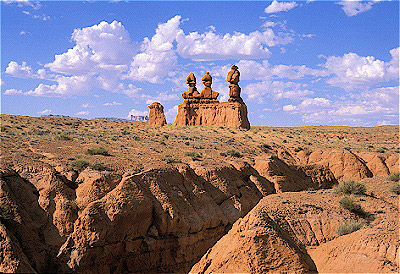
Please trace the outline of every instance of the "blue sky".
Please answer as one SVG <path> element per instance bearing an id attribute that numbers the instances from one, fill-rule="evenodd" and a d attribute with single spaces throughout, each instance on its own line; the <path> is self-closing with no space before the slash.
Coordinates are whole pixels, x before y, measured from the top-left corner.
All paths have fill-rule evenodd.
<path id="1" fill-rule="evenodd" d="M 61 114 L 83 118 L 106 117 L 126 117 L 130 114 L 147 114 L 147 105 L 156 100 L 164 105 L 168 122 L 174 122 L 177 107 L 182 101 L 181 93 L 187 90 L 185 79 L 190 72 L 196 73 L 198 90 L 202 90 L 201 77 L 209 70 L 213 78 L 213 89 L 220 93 L 220 101 L 227 101 L 229 89 L 225 78 L 231 64 L 238 65 L 241 75 L 242 96 L 248 107 L 250 124 L 272 126 L 333 125 L 370 126 L 399 123 L 399 1 L 337 1 L 304 1 L 300 2 L 264 1 L 243 2 L 239 1 L 203 2 L 188 1 L 172 2 L 116 1 L 112 2 L 48 1 L 36 2 L 22 0 L 1 2 L 1 113 L 35 116 L 43 114 Z"/>

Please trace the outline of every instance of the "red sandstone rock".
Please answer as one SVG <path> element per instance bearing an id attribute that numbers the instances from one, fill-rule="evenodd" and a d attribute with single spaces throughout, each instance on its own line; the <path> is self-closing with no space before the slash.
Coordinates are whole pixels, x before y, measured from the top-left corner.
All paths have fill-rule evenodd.
<path id="1" fill-rule="evenodd" d="M 199 96 L 197 90 L 195 87 L 195 78 L 192 72 L 187 78 L 187 82 L 189 86 L 189 91 L 182 94 L 182 97 L 185 99 L 183 104 L 179 105 L 178 112 L 174 125 L 179 126 L 196 126 L 200 125 L 211 126 L 216 126 L 239 127 L 246 129 L 250 129 L 250 124 L 248 120 L 248 116 L 247 107 L 240 97 L 239 76 L 240 74 L 236 66 L 228 75 L 228 80 L 230 83 L 231 97 L 229 101 L 221 103 L 217 100 L 218 92 L 213 91 L 211 87 L 212 82 L 212 78 L 208 71 L 202 79 L 204 88 Z"/>
<path id="2" fill-rule="evenodd" d="M 198 126 L 196 125 L 213 126 L 240 127 L 246 129 L 250 129 L 250 124 L 247 117 L 247 106 L 238 102 L 208 103 L 184 103 L 178 106 L 178 113 L 174 125 L 179 126 Z"/>
<path id="3" fill-rule="evenodd" d="M 166 118 L 164 114 L 164 107 L 158 102 L 153 102 L 152 104 L 148 106 L 150 110 L 149 114 L 149 118 L 148 125 L 151 126 L 163 126 L 167 124 L 166 122 Z"/>
<path id="4" fill-rule="evenodd" d="M 398 237 L 398 208 L 392 204 L 380 199 L 373 197 L 364 196 L 359 200 L 363 209 L 370 213 L 379 208 L 381 213 L 375 215 L 368 221 L 342 208 L 339 203 L 340 196 L 335 194 L 330 190 L 312 192 L 280 193 L 265 197 L 243 218 L 236 221 L 231 230 L 212 247 L 205 254 L 200 261 L 193 266 L 190 273 L 307 273 L 311 272 L 326 273 L 399 273 L 400 241 Z M 357 231 L 340 237 L 336 231 L 338 226 L 349 220 L 365 222 L 364 227 Z M 374 186 L 381 184 L 373 181 Z"/>

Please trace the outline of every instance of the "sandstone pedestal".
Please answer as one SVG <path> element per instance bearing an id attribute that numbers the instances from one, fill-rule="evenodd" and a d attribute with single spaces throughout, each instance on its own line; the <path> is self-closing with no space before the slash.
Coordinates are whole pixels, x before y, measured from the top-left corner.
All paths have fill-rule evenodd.
<path id="1" fill-rule="evenodd" d="M 163 126 L 167 124 L 165 115 L 164 114 L 164 107 L 158 102 L 153 102 L 152 104 L 148 106 L 150 110 L 149 114 L 149 118 L 148 125 L 151 126 Z"/>
<path id="2" fill-rule="evenodd" d="M 240 127 L 246 129 L 250 129 L 250 124 L 248 120 L 247 106 L 243 103 L 237 102 L 226 102 L 218 103 L 220 102 L 207 103 L 185 102 L 178 106 L 178 113 L 174 125 L 179 126 L 194 126 L 198 125 L 215 126 Z"/>
<path id="3" fill-rule="evenodd" d="M 250 129 L 250 124 L 248 120 L 248 116 L 247 107 L 240 96 L 241 89 L 238 84 L 240 80 L 240 73 L 237 66 L 233 65 L 230 72 L 228 73 L 227 80 L 230 84 L 230 97 L 228 102 L 220 103 L 218 99 L 219 92 L 212 90 L 212 77 L 208 71 L 202 78 L 204 88 L 200 94 L 198 92 L 196 86 L 196 79 L 193 73 L 190 73 L 186 80 L 189 87 L 188 91 L 181 95 L 185 99 L 183 104 L 179 105 L 178 112 L 174 125 L 179 126 L 198 126 L 196 125 L 215 126 L 240 127 L 246 129 Z"/>

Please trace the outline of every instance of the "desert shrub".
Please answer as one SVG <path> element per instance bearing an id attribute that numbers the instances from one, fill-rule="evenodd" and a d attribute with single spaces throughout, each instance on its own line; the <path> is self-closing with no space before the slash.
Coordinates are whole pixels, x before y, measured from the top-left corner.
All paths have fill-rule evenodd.
<path id="1" fill-rule="evenodd" d="M 398 195 L 400 195 L 400 183 L 396 183 L 396 184 L 390 187 L 389 190 L 394 193 Z"/>
<path id="2" fill-rule="evenodd" d="M 294 151 L 297 152 L 304 150 L 303 149 L 303 148 L 299 146 L 300 147 L 295 148 Z"/>
<path id="3" fill-rule="evenodd" d="M 336 229 L 337 234 L 340 236 L 344 235 L 349 234 L 362 228 L 363 224 L 362 222 L 350 220 L 340 224 L 339 225 Z"/>
<path id="4" fill-rule="evenodd" d="M 70 200 L 65 203 L 74 210 L 79 210 L 79 207 L 77 202 L 76 199 L 72 199 L 74 200 Z"/>
<path id="5" fill-rule="evenodd" d="M 363 212 L 362 209 L 361 205 L 359 204 L 350 197 L 344 196 L 346 197 L 341 198 L 339 202 L 341 206 L 345 209 L 350 211 L 351 212 L 358 214 L 362 212 Z"/>
<path id="6" fill-rule="evenodd" d="M 162 160 L 169 164 L 172 163 L 181 163 L 182 161 L 183 160 L 176 158 L 171 157 L 173 156 L 167 155 L 165 159 L 164 157 Z"/>
<path id="7" fill-rule="evenodd" d="M 197 152 L 193 151 L 188 151 L 190 152 L 185 152 L 185 154 L 183 155 L 191 157 L 193 161 L 200 160 L 201 156 L 201 154 Z"/>
<path id="8" fill-rule="evenodd" d="M 351 151 L 351 147 L 344 147 L 345 150 Z"/>
<path id="9" fill-rule="evenodd" d="M 140 137 L 139 137 L 135 135 L 134 136 L 133 134 L 132 139 L 136 141 L 140 141 Z"/>
<path id="10" fill-rule="evenodd" d="M 229 149 L 231 150 L 226 151 L 226 155 L 230 155 L 230 156 L 239 158 L 242 157 L 241 153 L 233 149 Z"/>
<path id="11" fill-rule="evenodd" d="M 375 151 L 379 153 L 384 153 L 385 151 L 385 149 L 383 148 L 379 148 Z"/>
<path id="12" fill-rule="evenodd" d="M 393 173 L 388 176 L 388 180 L 392 181 L 397 182 L 400 180 L 400 173 L 398 172 L 394 172 L 396 173 Z"/>
<path id="13" fill-rule="evenodd" d="M 8 205 L 4 204 L 0 206 L 0 220 L 4 221 L 13 220 L 15 215 L 15 211 L 13 207 L 12 207 Z"/>
<path id="14" fill-rule="evenodd" d="M 93 170 L 103 171 L 108 170 L 107 166 L 100 162 L 97 162 L 93 164 L 90 164 L 90 168 L 95 169 Z"/>
<path id="15" fill-rule="evenodd" d="M 7 127 L 5 126 L 0 126 L 0 130 L 1 132 L 5 132 L 7 129 Z"/>
<path id="16" fill-rule="evenodd" d="M 73 160 L 71 164 L 73 168 L 79 171 L 83 170 L 87 167 L 89 166 L 89 162 L 83 159 L 75 159 L 77 160 Z"/>
<path id="17" fill-rule="evenodd" d="M 271 149 L 273 148 L 269 145 L 265 143 L 263 143 L 262 145 L 261 143 L 261 148 L 270 149 Z"/>
<path id="18" fill-rule="evenodd" d="M 110 155 L 107 150 L 102 147 L 97 147 L 99 148 L 91 148 L 86 151 L 86 154 L 93 155 L 101 155 L 108 156 Z"/>
<path id="19" fill-rule="evenodd" d="M 366 191 L 366 189 L 365 185 L 359 182 L 352 180 L 347 180 L 340 183 L 334 187 L 334 192 L 338 194 L 347 194 L 364 195 Z"/>
<path id="20" fill-rule="evenodd" d="M 57 136 L 54 138 L 57 140 L 72 140 L 72 137 L 69 136 L 64 134 L 61 134 Z"/>

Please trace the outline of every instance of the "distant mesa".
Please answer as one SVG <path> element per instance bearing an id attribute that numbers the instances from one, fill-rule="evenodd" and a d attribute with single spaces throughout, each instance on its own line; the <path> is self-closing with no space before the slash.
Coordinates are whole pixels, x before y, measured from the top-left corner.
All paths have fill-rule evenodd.
<path id="1" fill-rule="evenodd" d="M 41 115 L 41 117 L 56 118 L 72 118 L 72 117 L 64 115 L 57 115 L 50 114 L 46 115 Z"/>
<path id="2" fill-rule="evenodd" d="M 149 120 L 148 116 L 142 116 L 134 115 L 130 115 L 130 120 L 133 121 L 144 122 L 148 122 Z"/>
<path id="3" fill-rule="evenodd" d="M 148 106 L 150 110 L 149 113 L 149 118 L 148 125 L 151 126 L 164 126 L 167 124 L 166 119 L 164 112 L 164 107 L 158 102 L 153 102 L 152 104 Z"/>
<path id="4" fill-rule="evenodd" d="M 123 118 L 109 117 L 97 117 L 95 118 L 94 119 L 94 120 L 98 120 L 111 121 L 126 121 L 128 120 Z"/>
<path id="5" fill-rule="evenodd" d="M 246 129 L 250 129 L 250 124 L 248 120 L 248 116 L 247 107 L 241 97 L 241 89 L 239 85 L 240 77 L 240 73 L 237 66 L 233 65 L 227 76 L 227 81 L 230 83 L 229 88 L 230 89 L 228 102 L 224 102 L 220 103 L 218 100 L 219 93 L 213 90 L 212 89 L 212 77 L 208 71 L 202 78 L 202 81 L 204 88 L 201 93 L 198 92 L 196 86 L 196 79 L 194 74 L 191 72 L 185 80 L 189 87 L 188 91 L 183 93 L 184 103 L 178 106 L 178 113 L 174 125 L 179 126 L 196 126 L 200 125 L 215 126 L 240 127 Z"/>

